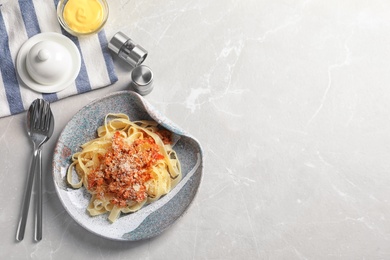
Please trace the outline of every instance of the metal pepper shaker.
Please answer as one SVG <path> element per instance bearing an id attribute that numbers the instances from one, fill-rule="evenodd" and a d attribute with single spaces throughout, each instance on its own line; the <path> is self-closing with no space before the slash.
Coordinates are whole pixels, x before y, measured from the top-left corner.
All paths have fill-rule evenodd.
<path id="1" fill-rule="evenodd" d="M 153 89 L 153 73 L 150 68 L 144 65 L 141 65 L 134 68 L 131 73 L 131 82 L 130 84 L 133 89 L 138 93 L 143 96 L 149 94 Z"/>
<path id="2" fill-rule="evenodd" d="M 112 38 L 108 44 L 108 48 L 120 57 L 120 58 L 134 67 L 138 66 L 147 58 L 148 52 L 142 47 L 134 42 L 122 32 L 117 32 Z"/>

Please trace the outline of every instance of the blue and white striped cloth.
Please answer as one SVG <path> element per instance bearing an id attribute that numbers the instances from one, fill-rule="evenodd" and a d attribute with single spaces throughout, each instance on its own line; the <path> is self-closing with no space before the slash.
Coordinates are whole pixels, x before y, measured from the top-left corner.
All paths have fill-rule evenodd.
<path id="1" fill-rule="evenodd" d="M 108 43 L 104 30 L 95 35 L 84 37 L 74 37 L 62 29 L 57 19 L 56 12 L 56 7 L 59 0 L 9 0 L 0 6 L 0 117 L 4 117 L 26 111 L 35 98 L 42 98 L 51 102 L 73 95 L 87 92 L 92 90 L 110 85 L 118 80 L 117 76 L 115 72 L 112 58 L 107 47 Z M 41 94 L 30 89 L 19 82 L 15 66 L 16 57 L 20 47 L 31 37 L 42 32 L 54 32 L 61 33 L 67 36 L 75 43 L 79 50 L 82 58 L 81 70 L 73 85 L 59 92 L 51 94 Z"/>

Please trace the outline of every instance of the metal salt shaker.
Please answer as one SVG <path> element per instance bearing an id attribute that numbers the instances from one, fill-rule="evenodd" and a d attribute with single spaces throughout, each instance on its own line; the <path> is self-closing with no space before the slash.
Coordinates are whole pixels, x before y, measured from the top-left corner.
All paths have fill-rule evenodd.
<path id="1" fill-rule="evenodd" d="M 153 73 L 150 68 L 144 65 L 142 65 L 134 68 L 131 73 L 131 82 L 130 84 L 133 89 L 138 93 L 143 96 L 149 94 L 153 89 Z"/>
<path id="2" fill-rule="evenodd" d="M 138 66 L 147 58 L 148 52 L 142 47 L 134 42 L 122 32 L 117 32 L 112 38 L 108 44 L 108 48 L 120 57 L 120 58 L 134 67 Z"/>

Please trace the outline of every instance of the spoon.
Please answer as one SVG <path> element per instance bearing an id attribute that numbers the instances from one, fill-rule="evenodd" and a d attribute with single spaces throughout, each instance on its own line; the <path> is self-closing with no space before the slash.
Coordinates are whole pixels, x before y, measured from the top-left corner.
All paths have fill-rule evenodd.
<path id="1" fill-rule="evenodd" d="M 37 196 L 36 219 L 35 224 L 36 231 L 35 232 L 35 240 L 39 242 L 42 238 L 42 175 L 41 150 L 43 145 L 52 135 L 54 128 L 54 118 L 51 111 L 49 102 L 45 101 L 42 99 L 36 99 L 31 105 L 27 113 L 27 131 L 34 148 L 32 161 L 28 177 L 27 184 L 22 205 L 22 210 L 17 231 L 16 239 L 19 241 L 23 240 L 30 201 L 33 181 L 35 173 L 36 167 L 38 164 L 37 187 L 38 191 Z"/>

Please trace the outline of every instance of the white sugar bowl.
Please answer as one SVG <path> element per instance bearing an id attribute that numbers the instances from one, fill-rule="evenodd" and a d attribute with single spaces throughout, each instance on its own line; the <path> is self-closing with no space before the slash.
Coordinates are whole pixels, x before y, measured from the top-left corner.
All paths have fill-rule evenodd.
<path id="1" fill-rule="evenodd" d="M 16 58 L 16 67 L 17 73 L 22 84 L 30 88 L 35 91 L 42 93 L 55 93 L 63 90 L 73 84 L 79 73 L 81 66 L 81 56 L 75 43 L 69 38 L 61 34 L 52 32 L 46 32 L 37 34 L 28 39 L 21 47 Z"/>
<path id="2" fill-rule="evenodd" d="M 26 59 L 26 68 L 28 73 L 33 80 L 40 84 L 45 85 L 50 85 L 65 82 L 71 71 L 72 61 L 71 56 L 67 48 L 60 44 L 54 41 L 47 40 L 43 40 L 33 45 L 27 54 Z"/>

